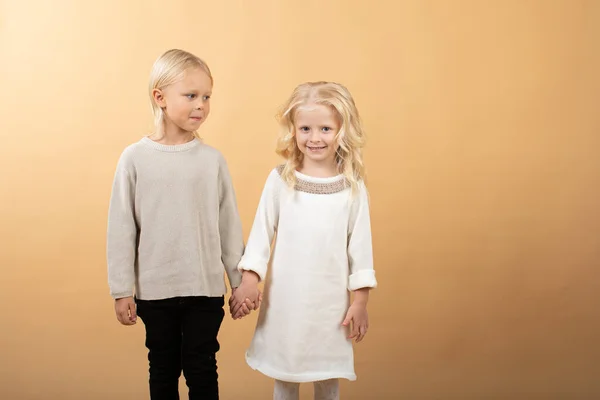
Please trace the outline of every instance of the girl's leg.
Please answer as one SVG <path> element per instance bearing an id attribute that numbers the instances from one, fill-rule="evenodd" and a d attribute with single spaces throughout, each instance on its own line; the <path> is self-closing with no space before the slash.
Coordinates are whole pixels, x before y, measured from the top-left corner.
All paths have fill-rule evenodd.
<path id="1" fill-rule="evenodd" d="M 339 400 L 339 379 L 329 379 L 331 380 L 320 381 L 314 382 L 314 400 Z"/>
<path id="2" fill-rule="evenodd" d="M 299 383 L 286 382 L 277 380 L 275 380 L 274 389 L 274 393 L 273 400 L 299 400 Z"/>

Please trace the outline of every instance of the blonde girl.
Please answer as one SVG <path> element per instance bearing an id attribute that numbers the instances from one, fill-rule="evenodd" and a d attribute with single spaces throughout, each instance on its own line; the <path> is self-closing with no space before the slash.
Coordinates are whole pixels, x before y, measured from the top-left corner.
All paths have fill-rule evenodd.
<path id="1" fill-rule="evenodd" d="M 274 399 L 298 400 L 300 382 L 314 382 L 315 400 L 339 399 L 339 378 L 355 380 L 352 339 L 361 342 L 368 330 L 367 302 L 370 289 L 377 286 L 373 265 L 371 231 L 367 190 L 364 183 L 364 168 L 362 154 L 364 136 L 357 109 L 350 93 L 343 85 L 330 82 L 303 83 L 295 89 L 279 116 L 281 131 L 277 151 L 285 160 L 284 164 L 272 170 L 266 181 L 244 255 L 238 266 L 243 273 L 242 283 L 233 296 L 230 306 L 234 316 L 241 316 L 245 297 L 255 301 L 258 281 L 265 281 L 265 295 L 254 336 L 245 358 L 250 366 L 275 380 Z M 275 237 L 272 255 L 271 246 Z"/>

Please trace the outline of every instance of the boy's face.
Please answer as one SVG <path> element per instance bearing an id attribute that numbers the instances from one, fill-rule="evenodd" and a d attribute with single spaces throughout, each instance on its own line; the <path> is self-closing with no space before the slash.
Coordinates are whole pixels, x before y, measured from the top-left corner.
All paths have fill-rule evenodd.
<path id="1" fill-rule="evenodd" d="M 339 120 L 336 113 L 331 106 L 320 104 L 310 104 L 300 107 L 296 113 L 294 126 L 296 142 L 299 149 L 304 155 L 304 163 L 308 162 L 322 164 L 327 164 L 335 165 L 335 158 L 336 152 L 339 146 L 336 139 L 340 126 Z"/>
<path id="2" fill-rule="evenodd" d="M 210 110 L 210 98 L 212 91 L 212 85 L 210 77 L 201 68 L 193 68 L 185 71 L 181 79 L 161 90 L 156 89 L 153 94 L 156 102 L 163 110 L 165 115 L 166 130 L 174 133 L 181 134 L 189 133 L 197 130 L 208 117 Z"/>

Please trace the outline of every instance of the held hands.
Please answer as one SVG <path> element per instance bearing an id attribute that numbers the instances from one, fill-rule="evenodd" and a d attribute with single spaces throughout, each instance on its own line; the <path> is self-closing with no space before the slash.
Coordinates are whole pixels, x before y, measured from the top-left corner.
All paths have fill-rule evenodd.
<path id="1" fill-rule="evenodd" d="M 258 283 L 259 277 L 254 272 L 248 271 L 244 271 L 242 281 L 239 287 L 233 289 L 229 302 L 231 316 L 234 320 L 242 318 L 250 313 L 251 311 L 259 308 L 262 301 L 262 294 L 258 289 Z"/>
<path id="2" fill-rule="evenodd" d="M 136 324 L 137 319 L 136 306 L 134 299 L 130 295 L 130 297 L 121 298 L 115 300 L 115 308 L 116 316 L 119 322 L 124 325 L 132 325 Z"/>

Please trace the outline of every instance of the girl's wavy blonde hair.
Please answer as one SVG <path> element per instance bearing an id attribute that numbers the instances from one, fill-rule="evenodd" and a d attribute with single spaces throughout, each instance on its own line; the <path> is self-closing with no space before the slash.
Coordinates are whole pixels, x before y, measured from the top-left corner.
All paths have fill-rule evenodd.
<path id="1" fill-rule="evenodd" d="M 297 145 L 295 135 L 295 119 L 298 108 L 307 104 L 321 104 L 331 107 L 337 115 L 340 123 L 340 128 L 335 138 L 339 146 L 335 156 L 338 172 L 344 175 L 351 187 L 353 193 L 357 193 L 359 181 L 364 180 L 364 166 L 362 152 L 365 142 L 365 135 L 361 123 L 357 107 L 348 89 L 341 84 L 321 81 L 304 83 L 296 87 L 292 94 L 277 116 L 281 129 L 277 144 L 276 152 L 286 160 L 281 176 L 290 187 L 294 187 L 296 183 L 295 171 L 302 161 L 303 155 Z"/>
<path id="2" fill-rule="evenodd" d="M 156 103 L 152 92 L 156 89 L 162 90 L 168 86 L 182 79 L 184 72 L 189 69 L 198 68 L 205 72 L 210 77 L 211 84 L 215 84 L 210 70 L 207 64 L 200 58 L 186 51 L 178 49 L 171 49 L 160 55 L 153 65 L 150 76 L 149 83 L 149 93 L 152 111 L 154 118 L 154 131 L 153 135 L 159 140 L 164 134 L 164 130 L 165 118 L 163 109 Z M 193 133 L 196 138 L 200 138 L 195 130 Z"/>

